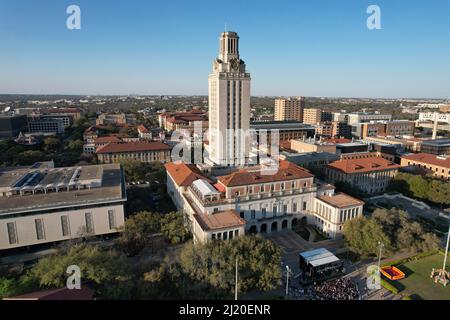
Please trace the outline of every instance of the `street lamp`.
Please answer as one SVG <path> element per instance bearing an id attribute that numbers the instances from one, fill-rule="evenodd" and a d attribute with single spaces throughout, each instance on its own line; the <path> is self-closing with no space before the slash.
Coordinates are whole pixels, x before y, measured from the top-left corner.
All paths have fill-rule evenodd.
<path id="1" fill-rule="evenodd" d="M 286 266 L 286 278 L 287 276 L 286 285 L 286 291 L 285 293 L 286 297 L 286 301 L 288 298 L 289 282 L 289 275 L 290 277 L 291 270 L 287 264 Z"/>

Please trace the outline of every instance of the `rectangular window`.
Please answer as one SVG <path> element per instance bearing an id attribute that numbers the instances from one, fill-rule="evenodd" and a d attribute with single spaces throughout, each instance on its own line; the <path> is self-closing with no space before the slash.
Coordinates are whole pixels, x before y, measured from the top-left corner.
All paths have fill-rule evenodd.
<path id="1" fill-rule="evenodd" d="M 303 211 L 305 211 L 307 207 L 307 203 L 305 202 L 303 202 Z"/>
<path id="2" fill-rule="evenodd" d="M 283 205 L 283 213 L 286 214 L 288 210 L 288 206 L 287 205 Z"/>
<path id="3" fill-rule="evenodd" d="M 277 206 L 273 206 L 273 216 L 276 216 L 277 212 Z"/>
<path id="4" fill-rule="evenodd" d="M 18 242 L 17 237 L 17 235 L 15 223 L 7 223 L 7 228 L 9 240 L 10 245 L 11 244 L 15 244 Z"/>
<path id="5" fill-rule="evenodd" d="M 89 233 L 89 234 L 94 232 L 93 220 L 92 213 L 88 212 L 90 213 L 85 213 L 85 214 L 86 232 Z"/>
<path id="6" fill-rule="evenodd" d="M 266 218 L 266 208 L 262 208 L 261 210 L 262 214 L 262 218 Z"/>
<path id="7" fill-rule="evenodd" d="M 61 219 L 62 235 L 65 237 L 70 235 L 69 226 L 69 221 L 68 216 L 61 216 Z"/>
<path id="8" fill-rule="evenodd" d="M 110 230 L 116 229 L 116 219 L 114 210 L 108 210 L 108 212 L 109 226 Z"/>
<path id="9" fill-rule="evenodd" d="M 255 219 L 256 214 L 255 211 L 256 210 L 251 210 L 251 219 Z"/>
<path id="10" fill-rule="evenodd" d="M 37 240 L 41 240 L 45 239 L 43 223 L 43 220 L 41 219 L 35 219 L 35 224 L 36 234 Z"/>

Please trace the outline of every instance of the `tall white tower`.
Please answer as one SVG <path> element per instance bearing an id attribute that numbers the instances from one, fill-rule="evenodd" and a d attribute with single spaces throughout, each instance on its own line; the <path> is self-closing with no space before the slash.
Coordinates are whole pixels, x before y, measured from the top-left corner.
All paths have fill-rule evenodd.
<path id="1" fill-rule="evenodd" d="M 246 73 L 246 69 L 244 61 L 240 59 L 239 52 L 239 38 L 236 32 L 222 32 L 220 39 L 220 48 L 219 57 L 213 62 L 213 71 L 209 76 L 209 159 L 214 163 L 218 165 L 224 165 L 237 166 L 245 164 L 249 154 L 249 143 L 250 139 L 249 135 L 250 117 L 250 86 L 251 78 L 249 73 Z"/>

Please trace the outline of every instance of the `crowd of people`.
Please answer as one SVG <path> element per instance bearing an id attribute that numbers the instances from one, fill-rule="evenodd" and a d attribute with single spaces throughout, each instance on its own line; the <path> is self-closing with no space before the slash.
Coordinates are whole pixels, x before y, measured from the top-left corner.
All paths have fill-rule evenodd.
<path id="1" fill-rule="evenodd" d="M 293 299 L 304 300 L 359 300 L 361 296 L 360 292 L 357 285 L 349 278 L 341 278 L 325 282 L 317 283 L 313 285 L 306 287 L 298 287 L 294 284 L 289 287 L 289 298 Z"/>
<path id="2" fill-rule="evenodd" d="M 341 278 L 314 285 L 304 290 L 303 293 L 304 298 L 310 300 L 358 300 L 360 297 L 360 293 L 358 288 L 356 284 L 352 282 L 350 278 Z"/>

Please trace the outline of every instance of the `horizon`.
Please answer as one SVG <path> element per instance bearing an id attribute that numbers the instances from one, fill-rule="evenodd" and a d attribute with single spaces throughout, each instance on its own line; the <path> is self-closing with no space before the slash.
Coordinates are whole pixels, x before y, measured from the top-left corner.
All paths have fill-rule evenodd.
<path id="1" fill-rule="evenodd" d="M 450 61 L 447 56 L 450 46 L 446 40 L 450 32 L 450 23 L 446 17 L 450 4 L 442 0 L 432 8 L 418 1 L 376 1 L 381 10 L 382 30 L 368 30 L 366 26 L 368 0 L 333 3 L 323 0 L 316 3 L 291 3 L 283 0 L 275 6 L 271 1 L 250 1 L 224 10 L 220 4 L 201 0 L 190 4 L 175 0 L 166 3 L 134 1 L 109 3 L 102 1 L 91 3 L 85 0 L 75 1 L 81 7 L 81 30 L 68 30 L 65 25 L 68 15 L 66 9 L 73 1 L 43 1 L 38 4 L 28 0 L 0 3 L 0 35 L 7 49 L 0 51 L 0 66 L 3 76 L 0 80 L 0 92 L 5 95 L 142 96 L 158 95 L 185 96 L 207 96 L 207 78 L 211 71 L 212 62 L 217 56 L 220 33 L 226 28 L 237 32 L 241 39 L 240 53 L 252 76 L 252 97 L 284 97 L 301 96 L 323 98 L 446 100 L 450 95 Z M 193 32 L 184 33 L 183 25 Z"/>

